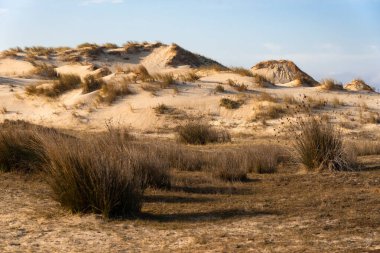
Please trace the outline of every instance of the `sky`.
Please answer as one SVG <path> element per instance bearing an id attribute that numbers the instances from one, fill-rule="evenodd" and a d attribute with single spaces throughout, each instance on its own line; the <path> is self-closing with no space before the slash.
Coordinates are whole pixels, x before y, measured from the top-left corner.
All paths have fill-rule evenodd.
<path id="1" fill-rule="evenodd" d="M 103 43 L 110 42 L 122 44 L 128 41 L 160 41 L 168 44 L 174 42 L 189 50 L 206 56 L 216 60 L 227 66 L 240 66 L 248 68 L 263 60 L 282 59 L 292 60 L 303 70 L 318 80 L 325 78 L 334 78 L 344 83 L 354 78 L 362 78 L 370 84 L 380 89 L 380 0 L 61 0 L 0 0 L 0 50 L 18 46 L 73 46 L 85 42 Z"/>

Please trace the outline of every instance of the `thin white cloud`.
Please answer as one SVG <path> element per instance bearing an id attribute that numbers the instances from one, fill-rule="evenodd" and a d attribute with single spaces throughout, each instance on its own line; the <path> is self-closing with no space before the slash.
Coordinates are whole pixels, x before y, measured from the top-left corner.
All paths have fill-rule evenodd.
<path id="1" fill-rule="evenodd" d="M 374 53 L 379 54 L 380 52 L 380 47 L 376 45 L 371 45 L 369 46 L 370 50 L 372 50 Z"/>
<path id="2" fill-rule="evenodd" d="M 270 51 L 279 51 L 283 49 L 284 48 L 280 45 L 275 43 L 269 42 L 268 43 L 264 43 L 263 46 L 266 49 Z"/>
<path id="3" fill-rule="evenodd" d="M 124 2 L 124 0 L 84 0 L 86 1 L 82 1 L 81 5 L 86 5 L 103 4 L 120 4 Z"/>
<path id="4" fill-rule="evenodd" d="M 0 8 L 0 16 L 1 16 L 9 12 L 9 9 L 5 8 Z"/>

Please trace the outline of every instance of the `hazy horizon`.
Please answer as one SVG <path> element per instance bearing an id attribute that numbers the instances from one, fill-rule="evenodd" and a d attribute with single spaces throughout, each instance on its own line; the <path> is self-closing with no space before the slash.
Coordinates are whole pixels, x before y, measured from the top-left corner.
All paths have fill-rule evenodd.
<path id="1" fill-rule="evenodd" d="M 318 80 L 329 77 L 345 82 L 357 77 L 365 79 L 370 84 L 380 89 L 380 0 L 362 0 L 306 1 L 288 0 L 255 1 L 241 0 L 235 1 L 221 0 L 197 1 L 181 0 L 134 1 L 124 0 L 72 0 L 59 2 L 50 0 L 22 0 L 16 1 L 0 0 L 0 27 L 2 34 L 0 41 L 0 50 L 18 46 L 73 46 L 85 42 L 103 43 L 110 42 L 121 44 L 127 41 L 161 41 L 168 44 L 174 42 L 189 50 L 214 59 L 227 66 L 236 66 L 251 67 L 260 61 L 274 59 L 286 59 L 294 61 L 299 67 Z"/>

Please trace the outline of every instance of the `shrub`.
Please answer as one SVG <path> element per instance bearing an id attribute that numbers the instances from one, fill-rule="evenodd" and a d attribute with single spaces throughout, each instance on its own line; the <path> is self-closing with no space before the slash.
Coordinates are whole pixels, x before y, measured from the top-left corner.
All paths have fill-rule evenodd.
<path id="1" fill-rule="evenodd" d="M 341 133 L 330 123 L 314 117 L 311 117 L 307 119 L 299 119 L 296 124 L 292 128 L 292 135 L 296 131 L 300 133 L 294 139 L 293 145 L 295 152 L 295 156 L 300 163 L 306 168 L 310 170 L 318 169 L 319 170 L 327 169 L 333 171 L 339 171 L 353 169 L 354 159 L 349 157 L 343 146 L 343 141 Z"/>
<path id="2" fill-rule="evenodd" d="M 218 131 L 212 128 L 210 125 L 201 123 L 190 122 L 185 125 L 178 128 L 178 136 L 180 141 L 188 144 L 203 145 L 209 143 L 222 142 L 226 142 L 231 140 L 230 134 L 226 131 Z"/>
<path id="3" fill-rule="evenodd" d="M 241 106 L 241 102 L 240 101 L 236 101 L 226 98 L 222 98 L 220 101 L 220 106 L 224 107 L 228 109 L 237 109 Z"/>
<path id="4" fill-rule="evenodd" d="M 102 78 L 96 78 L 95 76 L 91 75 L 87 75 L 81 84 L 82 88 L 82 93 L 84 94 L 92 92 L 101 88 L 105 83 Z"/>
<path id="5" fill-rule="evenodd" d="M 222 85 L 218 85 L 215 87 L 215 91 L 218 92 L 223 93 L 225 90 L 223 86 Z"/>
<path id="6" fill-rule="evenodd" d="M 153 108 L 157 115 L 158 114 L 164 114 L 171 111 L 171 108 L 164 104 L 161 104 L 157 105 L 157 106 Z"/>
<path id="7" fill-rule="evenodd" d="M 246 69 L 242 67 L 235 67 L 230 69 L 232 70 L 230 71 L 234 71 L 233 72 L 242 76 L 244 76 L 253 77 L 254 75 L 252 71 L 248 69 Z"/>

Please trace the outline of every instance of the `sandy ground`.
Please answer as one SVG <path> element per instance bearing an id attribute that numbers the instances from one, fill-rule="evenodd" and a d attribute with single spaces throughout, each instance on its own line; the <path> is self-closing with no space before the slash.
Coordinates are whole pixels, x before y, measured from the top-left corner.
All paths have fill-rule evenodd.
<path id="1" fill-rule="evenodd" d="M 77 215 L 68 213 L 61 209 L 58 203 L 52 200 L 50 190 L 39 176 L 33 176 L 12 174 L 1 174 L 0 189 L 2 193 L 0 197 L 0 252 L 200 252 L 380 252 L 379 210 L 379 170 L 360 174 L 331 176 L 327 175 L 285 175 L 253 176 L 257 179 L 250 183 L 234 185 L 235 194 L 196 193 L 156 191 L 148 191 L 146 203 L 143 208 L 145 216 L 136 220 L 118 221 L 107 221 L 96 215 Z M 199 189 L 194 186 L 193 190 Z"/>

